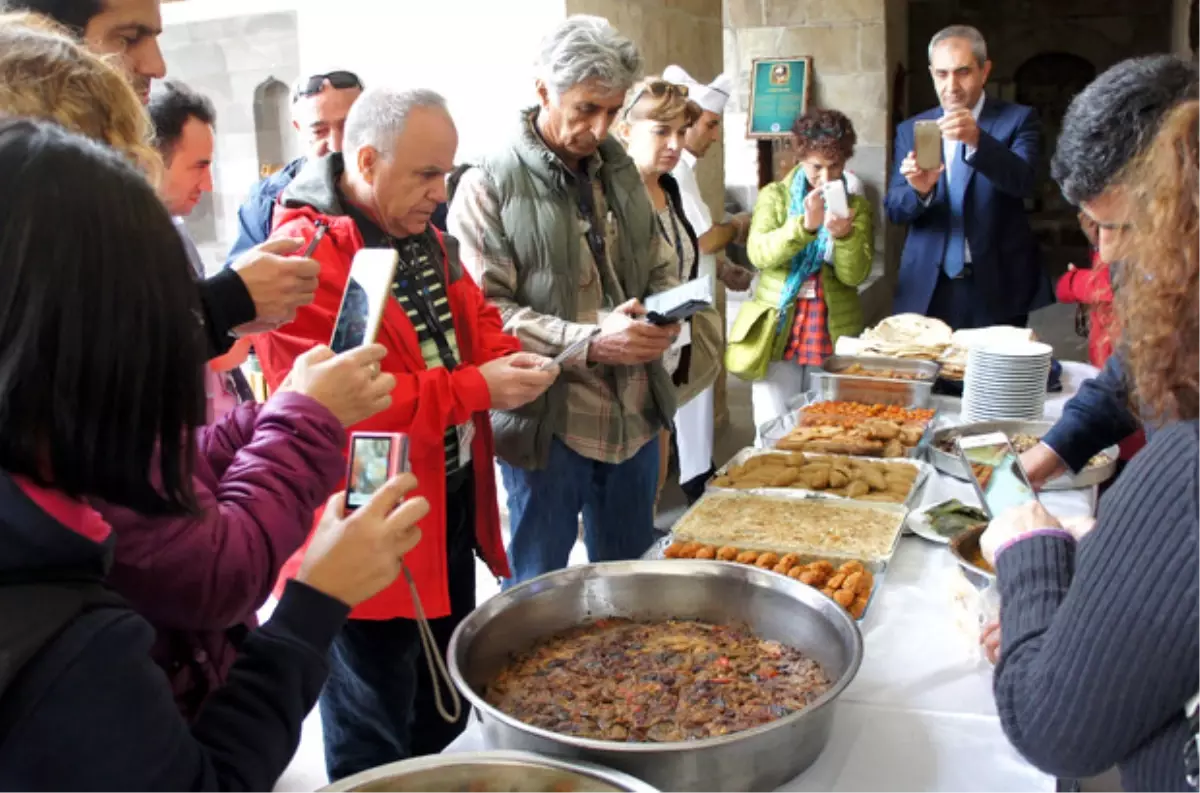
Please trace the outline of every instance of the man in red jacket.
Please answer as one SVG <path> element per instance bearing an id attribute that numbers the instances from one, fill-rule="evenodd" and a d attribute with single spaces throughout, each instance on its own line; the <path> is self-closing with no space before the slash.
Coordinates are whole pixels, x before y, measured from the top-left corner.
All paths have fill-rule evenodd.
<path id="1" fill-rule="evenodd" d="M 453 169 L 458 135 L 441 97 L 432 92 L 372 88 L 362 94 L 347 117 L 343 152 L 308 161 L 284 193 L 275 214 L 275 236 L 313 239 L 318 220 L 330 227 L 313 256 L 322 266 L 314 303 L 298 311 L 295 321 L 255 341 L 269 387 L 279 387 L 299 353 L 330 340 L 354 255 L 364 247 L 395 247 L 401 259 L 377 340 L 389 350 L 381 368 L 398 379 L 390 408 L 350 430 L 403 432 L 410 438 L 410 463 L 432 511 L 421 526 L 424 539 L 406 558 L 442 653 L 456 625 L 475 607 L 475 550 L 498 578 L 509 575 L 499 524 L 489 409 L 512 409 L 539 397 L 557 377 L 557 368 L 541 369 L 547 358 L 519 352 L 519 341 L 503 332 L 500 316 L 461 267 L 456 241 L 429 226 L 430 215 L 446 197 L 445 177 Z M 402 577 L 384 592 L 357 607 L 332 648 L 330 677 L 320 697 L 329 777 L 336 780 L 380 764 L 440 751 L 465 728 L 466 711 L 454 725 L 443 722 L 434 704 L 434 684 L 423 658 L 415 608 Z"/>

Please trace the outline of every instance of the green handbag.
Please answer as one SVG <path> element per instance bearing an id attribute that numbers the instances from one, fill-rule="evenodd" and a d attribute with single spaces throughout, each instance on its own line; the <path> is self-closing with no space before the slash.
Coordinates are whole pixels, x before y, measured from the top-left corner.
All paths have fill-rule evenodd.
<path id="1" fill-rule="evenodd" d="M 778 307 L 752 299 L 742 304 L 730 331 L 725 357 L 726 370 L 744 380 L 753 381 L 764 379 L 769 363 L 781 359 L 786 348 L 787 335 L 775 333 L 779 314 Z"/>

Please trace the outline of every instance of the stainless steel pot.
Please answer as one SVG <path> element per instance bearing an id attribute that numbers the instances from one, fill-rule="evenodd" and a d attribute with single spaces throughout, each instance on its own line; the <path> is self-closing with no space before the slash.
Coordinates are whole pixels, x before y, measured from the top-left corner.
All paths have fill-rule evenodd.
<path id="1" fill-rule="evenodd" d="M 322 788 L 321 792 L 354 791 L 364 793 L 473 790 L 492 791 L 541 791 L 562 790 L 583 793 L 657 793 L 655 788 L 629 775 L 587 763 L 545 757 L 525 752 L 477 752 L 433 755 L 379 766 Z"/>
<path id="2" fill-rule="evenodd" d="M 562 757 L 583 759 L 632 774 L 663 790 L 771 791 L 811 766 L 829 739 L 836 701 L 859 670 L 863 649 L 861 633 L 849 614 L 820 592 L 789 578 L 752 567 L 722 562 L 691 560 L 639 561 L 580 566 L 550 573 L 498 595 L 477 608 L 456 630 L 449 648 L 449 668 L 453 680 L 474 707 L 488 748 L 526 750 Z M 819 662 L 834 682 L 832 689 L 805 710 L 751 730 L 703 740 L 672 743 L 622 743 L 566 736 L 525 724 L 489 705 L 483 697 L 486 685 L 515 654 L 528 649 L 539 640 L 589 620 L 611 616 L 650 620 L 697 619 L 715 623 L 746 623 L 765 639 L 777 640 L 805 652 Z"/>

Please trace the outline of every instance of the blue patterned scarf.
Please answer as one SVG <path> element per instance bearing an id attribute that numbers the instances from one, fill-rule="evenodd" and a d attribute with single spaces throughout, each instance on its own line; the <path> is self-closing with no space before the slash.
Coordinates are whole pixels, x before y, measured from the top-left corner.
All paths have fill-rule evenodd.
<path id="1" fill-rule="evenodd" d="M 790 271 L 784 286 L 778 308 L 777 333 L 783 333 L 791 315 L 791 308 L 798 298 L 803 283 L 820 272 L 820 268 L 826 262 L 826 253 L 833 240 L 823 224 L 818 230 L 816 239 L 806 246 L 793 257 L 790 266 Z M 790 196 L 788 212 L 789 219 L 795 217 L 804 215 L 804 200 L 809 191 L 806 175 L 802 168 L 797 168 L 790 189 Z"/>

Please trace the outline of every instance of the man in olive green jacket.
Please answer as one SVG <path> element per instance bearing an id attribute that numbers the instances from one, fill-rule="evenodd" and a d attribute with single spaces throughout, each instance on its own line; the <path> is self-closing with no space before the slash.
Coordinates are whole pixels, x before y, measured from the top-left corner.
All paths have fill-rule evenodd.
<path id="1" fill-rule="evenodd" d="M 642 320 L 641 299 L 678 285 L 675 253 L 658 235 L 653 209 L 634 163 L 608 132 L 643 64 L 635 45 L 599 17 L 575 16 L 561 24 L 542 41 L 537 89 L 539 105 L 521 112 L 512 139 L 462 176 L 451 202 L 447 226 L 461 240 L 463 262 L 527 350 L 554 357 L 581 339 L 588 343 L 563 364 L 563 376 L 543 397 L 517 411 L 493 412 L 496 447 L 508 500 L 512 536 L 509 551 L 514 583 L 566 566 L 583 513 L 586 544 L 591 562 L 640 557 L 654 541 L 653 514 L 659 465 L 658 432 L 669 425 L 676 409 L 674 387 L 660 360 L 680 330 L 678 325 L 660 329 Z"/>

